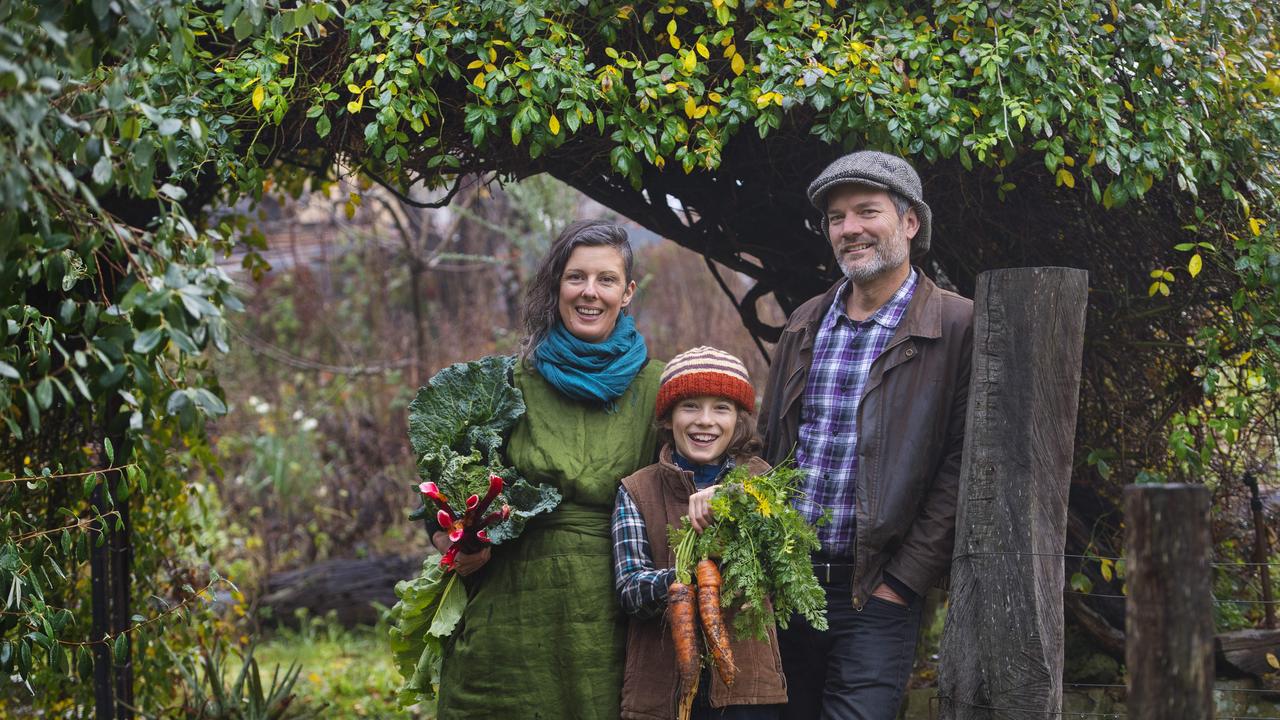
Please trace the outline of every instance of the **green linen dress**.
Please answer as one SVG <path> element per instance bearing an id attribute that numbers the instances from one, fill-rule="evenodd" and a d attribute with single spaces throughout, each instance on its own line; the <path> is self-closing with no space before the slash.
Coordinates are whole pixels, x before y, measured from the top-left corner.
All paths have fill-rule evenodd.
<path id="1" fill-rule="evenodd" d="M 521 363 L 514 373 L 515 384 L 522 392 L 528 410 L 515 427 L 507 449 L 507 460 L 532 483 L 550 483 L 563 493 L 563 503 L 552 513 L 534 518 L 519 538 L 493 548 L 491 561 L 466 580 L 470 599 L 460 625 L 444 652 L 438 704 L 439 720 L 481 719 L 614 720 L 620 716 L 620 691 L 625 658 L 625 622 L 615 593 L 612 566 L 611 514 L 620 480 L 653 461 L 657 441 L 652 418 L 663 364 L 652 360 L 639 373 L 612 412 L 565 397 Z"/>

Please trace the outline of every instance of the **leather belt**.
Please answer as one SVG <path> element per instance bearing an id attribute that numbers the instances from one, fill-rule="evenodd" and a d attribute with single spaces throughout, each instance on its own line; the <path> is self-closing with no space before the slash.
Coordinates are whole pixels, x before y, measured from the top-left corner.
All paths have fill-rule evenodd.
<path id="1" fill-rule="evenodd" d="M 815 576 L 820 584 L 831 586 L 852 584 L 854 565 L 850 562 L 831 562 L 814 560 L 812 565 Z"/>

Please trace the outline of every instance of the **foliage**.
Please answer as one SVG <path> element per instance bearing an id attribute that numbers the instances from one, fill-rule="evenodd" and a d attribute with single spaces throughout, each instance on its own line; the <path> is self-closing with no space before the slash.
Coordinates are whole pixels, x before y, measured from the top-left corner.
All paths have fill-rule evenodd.
<path id="1" fill-rule="evenodd" d="M 676 557 L 677 580 L 687 583 L 699 558 L 718 557 L 724 580 L 721 595 L 722 606 L 737 608 L 734 624 L 736 635 L 765 639 L 767 627 L 774 624 L 785 629 L 794 613 L 802 616 L 814 628 L 826 630 L 826 597 L 814 574 L 810 557 L 821 547 L 815 530 L 791 504 L 799 490 L 804 471 L 783 464 L 762 475 L 754 475 L 746 465 L 733 469 L 720 483 L 710 502 L 716 521 L 701 534 L 695 533 L 686 517 L 670 537 Z"/>
<path id="2" fill-rule="evenodd" d="M 202 591 L 194 587 L 207 559 L 183 519 L 188 490 L 182 481 L 188 467 L 211 462 L 201 431 L 204 420 L 226 410 L 202 352 L 228 349 L 224 312 L 238 309 L 228 277 L 214 265 L 215 249 L 225 242 L 227 228 L 200 231 L 185 213 L 183 179 L 195 176 L 220 150 L 194 100 L 188 48 L 195 39 L 186 3 L 124 1 L 112 3 L 6 2 L 0 5 L 0 369 L 0 521 L 6 529 L 4 626 L 0 649 L 36 709 L 69 699 L 87 702 L 95 651 L 109 645 L 116 662 L 132 657 L 139 705 L 155 706 L 171 692 L 172 675 L 159 650 L 189 644 L 192 631 L 167 620 L 176 616 L 202 617 Z M 123 530 L 126 515 L 136 536 L 152 538 L 132 554 L 134 618 L 105 636 L 90 637 L 87 557 L 92 546 Z"/>
<path id="3" fill-rule="evenodd" d="M 201 650 L 197 656 L 175 657 L 171 658 L 183 678 L 185 695 L 181 704 L 181 717 L 191 720 L 284 720 L 321 717 L 320 708 L 311 707 L 304 701 L 299 703 L 294 689 L 302 669 L 297 663 L 291 664 L 281 676 L 279 666 L 274 667 L 269 684 L 265 684 L 252 645 L 241 653 L 241 666 L 230 680 L 229 653 L 218 642 Z"/>

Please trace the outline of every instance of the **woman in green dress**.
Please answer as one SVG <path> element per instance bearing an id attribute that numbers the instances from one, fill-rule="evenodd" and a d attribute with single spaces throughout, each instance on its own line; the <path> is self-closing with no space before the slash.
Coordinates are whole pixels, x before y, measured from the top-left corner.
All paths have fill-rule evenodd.
<path id="1" fill-rule="evenodd" d="M 516 540 L 458 558 L 457 569 L 466 579 L 470 600 L 457 632 L 445 648 L 438 702 L 439 720 L 468 718 L 613 720 L 618 717 L 625 646 L 625 623 L 613 590 L 610 520 L 619 480 L 653 461 L 656 439 L 652 416 L 662 364 L 648 359 L 646 346 L 626 311 L 637 287 L 632 276 L 633 255 L 624 228 L 600 222 L 581 222 L 568 227 L 553 243 L 526 295 L 524 310 L 525 339 L 513 379 L 527 406 L 506 447 L 507 461 L 532 483 L 549 483 L 560 490 L 564 500 L 554 512 L 534 518 Z M 431 540 L 442 551 L 448 547 L 447 535 L 436 531 Z"/>

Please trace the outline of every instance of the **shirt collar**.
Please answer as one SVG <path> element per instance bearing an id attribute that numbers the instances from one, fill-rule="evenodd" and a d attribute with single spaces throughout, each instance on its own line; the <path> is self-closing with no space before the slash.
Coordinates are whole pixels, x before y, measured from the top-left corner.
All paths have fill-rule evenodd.
<path id="1" fill-rule="evenodd" d="M 874 322 L 888 329 L 896 329 L 901 320 L 918 284 L 918 273 L 912 266 L 909 276 L 895 292 L 893 296 L 872 314 L 865 322 Z M 851 287 L 851 282 L 847 278 L 840 286 L 826 315 L 823 326 L 830 327 L 843 317 L 853 322 L 846 314 L 845 307 Z"/>

